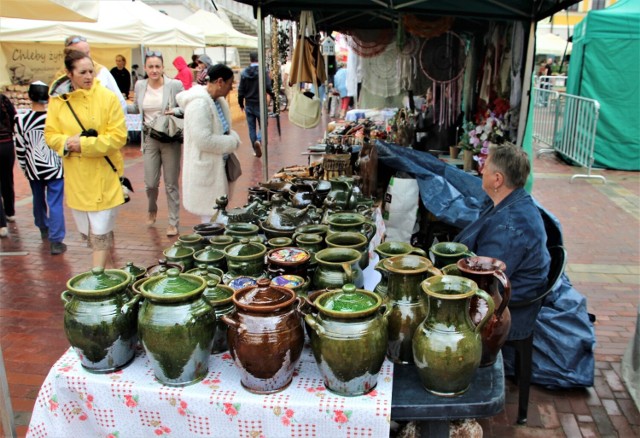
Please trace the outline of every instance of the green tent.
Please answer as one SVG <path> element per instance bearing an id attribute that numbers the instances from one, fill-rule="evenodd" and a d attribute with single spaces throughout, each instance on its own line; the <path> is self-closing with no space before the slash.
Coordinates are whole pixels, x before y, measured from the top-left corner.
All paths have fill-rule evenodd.
<path id="1" fill-rule="evenodd" d="M 600 104 L 600 109 L 594 153 L 594 166 L 623 170 L 640 170 L 640 0 L 621 0 L 606 9 L 590 11 L 585 18 L 575 26 L 567 87 L 567 93 L 597 100 Z"/>

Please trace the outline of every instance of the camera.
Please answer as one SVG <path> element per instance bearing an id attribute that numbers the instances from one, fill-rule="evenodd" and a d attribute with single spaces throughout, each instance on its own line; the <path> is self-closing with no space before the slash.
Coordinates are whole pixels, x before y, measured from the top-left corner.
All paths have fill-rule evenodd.
<path id="1" fill-rule="evenodd" d="M 83 130 L 80 135 L 80 136 L 91 137 L 96 137 L 98 136 L 98 132 L 94 129 L 89 129 L 87 130 Z"/>

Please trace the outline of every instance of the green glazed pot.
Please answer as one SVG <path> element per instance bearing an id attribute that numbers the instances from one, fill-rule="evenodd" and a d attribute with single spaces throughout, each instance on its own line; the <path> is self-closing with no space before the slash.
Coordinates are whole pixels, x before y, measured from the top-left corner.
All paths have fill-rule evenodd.
<path id="1" fill-rule="evenodd" d="M 222 251 L 231 244 L 235 242 L 234 236 L 224 235 L 217 235 L 209 237 L 209 241 L 210 245 L 215 249 Z"/>
<path id="2" fill-rule="evenodd" d="M 415 254 L 424 257 L 428 257 L 425 251 L 419 248 L 414 247 L 408 243 L 399 241 L 385 241 L 376 247 L 374 250 L 378 255 L 381 260 L 376 264 L 375 268 L 381 275 L 381 279 L 374 289 L 374 291 L 383 297 L 387 296 L 388 275 L 381 261 L 386 258 L 401 255 Z"/>
<path id="3" fill-rule="evenodd" d="M 291 238 L 287 237 L 276 237 L 269 239 L 267 242 L 267 246 L 272 249 L 273 249 L 292 246 L 293 243 Z"/>
<path id="4" fill-rule="evenodd" d="M 131 275 L 132 279 L 132 283 L 146 276 L 147 270 L 146 268 L 142 267 L 135 266 L 133 262 L 127 262 L 125 266 L 120 269 L 126 272 Z"/>
<path id="5" fill-rule="evenodd" d="M 203 293 L 204 298 L 214 310 L 216 327 L 213 340 L 212 353 L 215 354 L 227 351 L 228 347 L 227 342 L 227 325 L 220 320 L 223 315 L 230 315 L 235 312 L 235 307 L 232 300 L 234 290 L 231 288 L 220 283 L 219 280 L 213 279 L 208 281 Z"/>
<path id="6" fill-rule="evenodd" d="M 184 272 L 184 266 L 179 264 L 170 263 L 165 259 L 160 259 L 156 265 L 152 265 L 147 268 L 146 277 L 152 277 L 158 275 L 166 275 L 167 270 L 173 268 L 180 270 L 180 272 Z"/>
<path id="7" fill-rule="evenodd" d="M 352 284 L 346 284 L 342 289 L 325 292 L 316 298 L 313 305 L 318 311 L 317 315 L 307 314 L 304 319 L 310 328 L 311 345 L 315 359 L 325 384 L 328 389 L 342 396 L 356 396 L 368 393 L 376 387 L 378 375 L 384 361 L 387 344 L 387 318 L 390 308 L 386 308 L 384 315 L 380 312 L 383 300 L 375 293 L 357 288 Z"/>
<path id="8" fill-rule="evenodd" d="M 67 339 L 78 355 L 82 366 L 90 372 L 99 373 L 107 373 L 123 368 L 133 360 L 138 339 L 136 321 L 137 323 L 139 295 L 130 294 L 128 288 L 132 278 L 128 273 L 122 270 L 105 270 L 97 266 L 91 271 L 77 275 L 67 282 L 67 290 L 60 295 L 64 303 L 64 328 Z"/>
<path id="9" fill-rule="evenodd" d="M 293 237 L 294 241 L 298 235 L 303 234 L 313 234 L 320 235 L 323 241 L 327 234 L 329 229 L 328 225 L 322 224 L 306 224 L 308 225 L 303 225 L 296 227 L 295 232 Z"/>
<path id="10" fill-rule="evenodd" d="M 235 242 L 240 242 L 244 238 L 248 238 L 255 241 L 261 241 L 262 239 L 258 236 L 260 229 L 257 225 L 250 223 L 240 222 L 235 223 L 231 223 L 227 224 L 224 234 L 227 235 L 232 236 Z"/>
<path id="11" fill-rule="evenodd" d="M 325 245 L 323 241 L 323 236 L 319 234 L 309 234 L 304 233 L 300 234 L 295 234 L 295 244 L 299 247 L 308 251 L 311 253 L 315 253 L 325 248 Z"/>
<path id="12" fill-rule="evenodd" d="M 180 274 L 178 270 L 170 269 L 166 276 L 151 277 L 139 287 L 145 299 L 140 310 L 138 324 L 141 341 L 151 363 L 156 377 L 161 383 L 170 386 L 185 386 L 199 381 L 206 376 L 216 327 L 215 317 L 213 309 L 203 298 L 205 279 L 191 274 Z"/>
<path id="13" fill-rule="evenodd" d="M 313 275 L 312 282 L 313 289 L 323 289 L 327 288 L 332 289 L 339 288 L 348 283 L 353 283 L 358 287 L 362 288 L 364 284 L 364 276 L 359 264 L 361 254 L 356 250 L 349 248 L 326 248 L 316 253 L 316 257 L 317 267 Z"/>
<path id="14" fill-rule="evenodd" d="M 361 233 L 351 232 L 338 232 L 329 234 L 325 240 L 328 248 L 349 248 L 357 250 L 361 255 L 359 262 L 360 267 L 364 270 L 369 264 L 369 253 L 368 249 L 369 247 L 367 237 Z"/>
<path id="15" fill-rule="evenodd" d="M 164 250 L 163 253 L 166 258 L 167 262 L 180 265 L 183 267 L 183 272 L 193 268 L 193 256 L 195 252 L 193 248 L 184 247 L 181 241 L 176 241 L 171 247 Z"/>
<path id="16" fill-rule="evenodd" d="M 389 331 L 387 356 L 396 363 L 408 364 L 413 362 L 412 338 L 416 328 L 424 319 L 428 311 L 427 304 L 422 295 L 420 287 L 421 282 L 430 276 L 442 274 L 427 258 L 414 255 L 404 255 L 387 258 L 381 261 L 388 274 L 388 294 L 387 298 L 392 310 L 389 316 Z"/>
<path id="17" fill-rule="evenodd" d="M 284 275 L 275 277 L 271 280 L 271 284 L 275 286 L 285 287 L 290 289 L 295 292 L 297 297 L 306 297 L 309 288 L 310 282 L 309 277 L 305 278 L 295 275 Z"/>
<path id="18" fill-rule="evenodd" d="M 195 275 L 204 278 L 206 282 L 211 279 L 215 279 L 220 282 L 224 274 L 222 270 L 213 266 L 208 266 L 205 264 L 199 264 L 197 267 L 186 272 L 188 274 Z"/>
<path id="19" fill-rule="evenodd" d="M 193 257 L 195 265 L 203 264 L 208 266 L 212 266 L 220 269 L 225 270 L 226 266 L 226 263 L 224 251 L 219 250 L 210 245 L 208 245 L 203 249 L 195 253 Z"/>
<path id="20" fill-rule="evenodd" d="M 430 392 L 442 396 L 456 396 L 465 392 L 468 388 L 475 372 L 480 363 L 482 352 L 481 330 L 494 311 L 494 303 L 489 294 L 477 288 L 476 283 L 466 278 L 454 276 L 435 276 L 423 281 L 421 287 L 429 302 L 429 310 L 424 320 L 418 327 L 413 338 L 413 347 L 414 361 L 423 386 Z M 475 296 L 487 301 L 488 311 L 477 326 L 472 323 L 469 313 L 470 299 Z"/>
<path id="21" fill-rule="evenodd" d="M 264 276 L 265 262 L 266 246 L 260 243 L 251 241 L 245 238 L 238 243 L 232 244 L 225 248 L 225 258 L 227 262 L 227 271 L 224 277 L 226 283 L 231 279 L 240 276 L 259 277 Z"/>
<path id="22" fill-rule="evenodd" d="M 352 232 L 361 233 L 367 237 L 367 241 L 370 241 L 376 232 L 376 227 L 374 223 L 369 220 L 363 215 L 359 213 L 343 212 L 335 213 L 328 216 L 327 221 L 329 228 L 329 234 L 337 232 Z"/>
<path id="23" fill-rule="evenodd" d="M 467 257 L 475 256 L 475 254 L 469 250 L 467 246 L 461 243 L 455 242 L 440 242 L 433 245 L 430 249 L 431 254 L 434 256 L 434 264 L 438 269 L 450 264 L 454 264 L 461 259 Z"/>
<path id="24" fill-rule="evenodd" d="M 186 235 L 179 235 L 178 239 L 183 245 L 183 247 L 190 248 L 194 249 L 194 253 L 195 253 L 203 249 L 207 243 L 207 240 L 201 235 L 197 233 L 194 233 Z"/>
<path id="25" fill-rule="evenodd" d="M 231 316 L 222 316 L 222 320 L 228 325 L 228 344 L 231 355 L 240 372 L 241 383 L 248 391 L 261 394 L 266 394 L 284 390 L 290 383 L 303 349 L 304 337 L 299 308 L 301 301 L 290 289 L 270 285 L 270 280 L 261 278 L 256 286 L 250 286 L 236 291 L 232 297 L 237 311 Z"/>

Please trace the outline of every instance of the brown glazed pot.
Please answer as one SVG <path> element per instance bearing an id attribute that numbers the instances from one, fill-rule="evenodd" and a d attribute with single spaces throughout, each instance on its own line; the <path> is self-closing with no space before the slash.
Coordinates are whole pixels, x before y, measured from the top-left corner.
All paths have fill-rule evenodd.
<path id="1" fill-rule="evenodd" d="M 291 382 L 294 370 L 300 358 L 304 341 L 304 336 L 299 308 L 301 301 L 291 289 L 270 285 L 269 279 L 261 279 L 256 286 L 250 286 L 234 292 L 233 300 L 237 311 L 232 315 L 225 315 L 220 318 L 228 325 L 228 345 L 230 353 L 241 374 L 241 385 L 250 392 L 261 394 L 274 393 L 285 389 Z"/>
<path id="2" fill-rule="evenodd" d="M 459 260 L 456 265 L 461 276 L 472 280 L 477 283 L 479 289 L 486 291 L 494 301 L 495 307 L 494 314 L 488 320 L 481 332 L 482 340 L 482 352 L 481 367 L 492 365 L 495 361 L 498 353 L 507 339 L 511 324 L 511 318 L 508 306 L 511 295 L 511 287 L 510 282 L 505 273 L 506 264 L 500 260 L 490 257 L 476 256 Z M 471 298 L 469 313 L 474 324 L 479 324 L 488 311 L 488 306 L 485 300 L 476 295 Z M 498 283 L 503 284 L 503 295 L 498 289 Z"/>
<path id="3" fill-rule="evenodd" d="M 289 246 L 285 247 L 276 248 L 268 252 L 266 256 L 267 262 L 267 272 L 271 278 L 283 275 L 295 275 L 304 278 L 308 277 L 308 270 L 310 262 L 310 253 L 301 248 Z"/>

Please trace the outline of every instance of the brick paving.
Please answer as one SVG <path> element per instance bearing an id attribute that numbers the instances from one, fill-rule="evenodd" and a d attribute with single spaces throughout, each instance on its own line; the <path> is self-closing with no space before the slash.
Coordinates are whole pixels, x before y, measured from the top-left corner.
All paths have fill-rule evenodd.
<path id="1" fill-rule="evenodd" d="M 623 437 L 640 436 L 640 415 L 620 377 L 620 361 L 634 329 L 639 299 L 640 269 L 640 173 L 594 170 L 607 177 L 608 183 L 580 179 L 570 184 L 570 176 L 581 171 L 547 155 L 536 159 L 534 165 L 535 180 L 533 195 L 562 222 L 568 255 L 567 271 L 574 285 L 588 300 L 588 311 L 596 315 L 596 375 L 594 388 L 560 391 L 552 391 L 532 386 L 528 426 L 515 426 L 517 406 L 517 387 L 508 380 L 504 412 L 480 421 L 486 437 Z M 69 347 L 62 328 L 63 307 L 60 296 L 69 278 L 90 268 L 90 252 L 79 239 L 71 215 L 67 214 L 67 252 L 60 256 L 50 256 L 48 245 L 41 241 L 38 229 L 33 224 L 29 187 L 20 170 L 16 167 L 17 222 L 10 224 L 10 237 L 0 240 L 0 285 L 0 336 L 18 434 L 24 436 L 39 388 L 54 361 Z M 165 235 L 167 213 L 164 192 L 160 194 L 158 221 L 154 228 L 145 228 L 146 198 L 144 192 L 142 158 L 137 146 L 127 146 L 125 150 L 127 174 L 137 190 L 131 202 L 120 209 L 117 222 L 114 258 L 117 267 L 128 261 L 144 266 L 153 264 L 175 239 Z M 289 125 L 285 112 L 282 117 L 282 138 L 277 137 L 274 119 L 269 120 L 269 175 L 285 165 L 306 163 L 307 158 L 299 154 L 323 135 L 320 128 L 306 131 Z M 233 122 L 243 141 L 239 155 L 244 173 L 235 185 L 230 206 L 240 206 L 246 201 L 246 188 L 262 180 L 261 161 L 253 157 L 245 122 L 238 116 Z M 200 220 L 184 210 L 181 214 L 180 232 L 185 235 Z"/>

